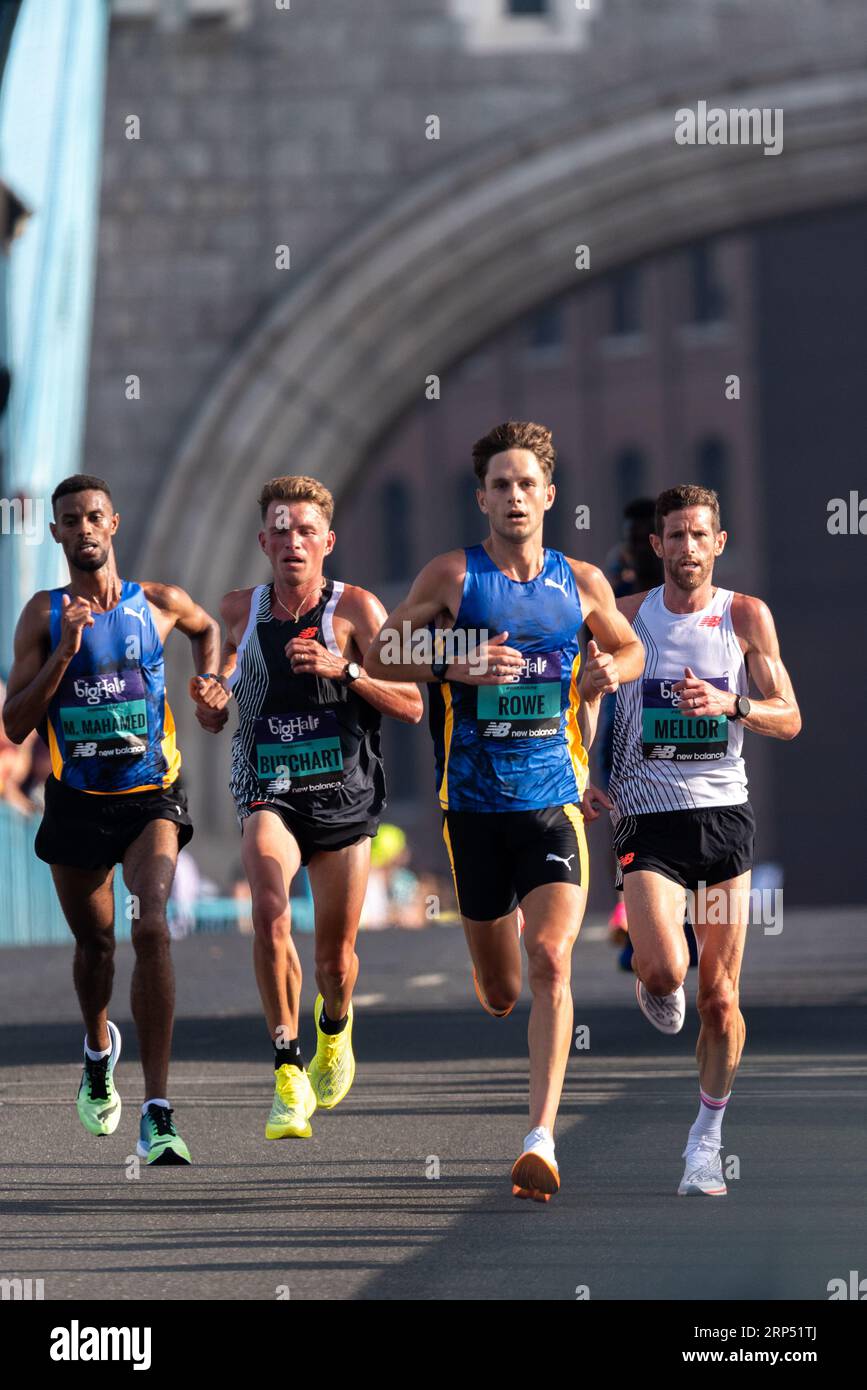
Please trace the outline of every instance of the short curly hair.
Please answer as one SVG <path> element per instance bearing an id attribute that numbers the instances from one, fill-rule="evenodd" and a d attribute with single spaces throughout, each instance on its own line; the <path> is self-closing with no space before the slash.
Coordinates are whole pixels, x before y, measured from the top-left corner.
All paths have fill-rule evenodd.
<path id="1" fill-rule="evenodd" d="M 556 461 L 556 453 L 552 441 L 552 432 L 545 426 L 535 423 L 510 420 L 497 425 L 473 445 L 472 452 L 475 473 L 480 485 L 484 486 L 489 461 L 495 455 L 510 449 L 525 449 L 533 452 L 545 474 L 547 483 L 551 483 Z"/>

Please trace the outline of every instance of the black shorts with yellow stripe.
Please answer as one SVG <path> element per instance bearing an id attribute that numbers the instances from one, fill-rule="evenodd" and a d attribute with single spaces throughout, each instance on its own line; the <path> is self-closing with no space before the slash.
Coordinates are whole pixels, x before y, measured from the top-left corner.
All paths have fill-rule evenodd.
<path id="1" fill-rule="evenodd" d="M 459 910 L 463 917 L 476 921 L 490 921 L 510 913 L 532 889 L 544 884 L 560 882 L 586 887 L 588 882 L 588 862 L 583 816 L 575 804 L 515 812 L 465 812 L 449 810 L 443 812 L 443 836 L 450 858 Z"/>

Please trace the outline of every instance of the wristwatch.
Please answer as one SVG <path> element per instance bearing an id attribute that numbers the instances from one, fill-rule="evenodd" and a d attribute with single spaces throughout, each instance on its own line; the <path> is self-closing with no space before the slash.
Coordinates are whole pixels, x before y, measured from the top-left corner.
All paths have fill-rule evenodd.
<path id="1" fill-rule="evenodd" d="M 200 673 L 198 678 L 203 680 L 212 679 L 216 680 L 222 687 L 228 696 L 231 697 L 232 691 L 227 685 L 225 679 L 218 673 L 210 672 Z"/>
<path id="2" fill-rule="evenodd" d="M 342 679 L 345 684 L 350 685 L 360 677 L 362 673 L 362 669 L 360 665 L 353 661 L 348 661 L 342 673 Z"/>
<path id="3" fill-rule="evenodd" d="M 431 665 L 431 674 L 437 681 L 442 682 L 445 680 L 447 670 L 450 663 L 447 661 L 434 661 Z"/>
<path id="4" fill-rule="evenodd" d="M 747 718 L 751 711 L 751 702 L 748 697 L 739 694 L 736 698 L 735 712 L 728 718 L 735 720 Z"/>

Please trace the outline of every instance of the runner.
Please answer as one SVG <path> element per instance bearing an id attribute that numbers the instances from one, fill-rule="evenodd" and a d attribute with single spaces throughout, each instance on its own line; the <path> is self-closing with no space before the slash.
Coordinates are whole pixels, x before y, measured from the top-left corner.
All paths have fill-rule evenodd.
<path id="1" fill-rule="evenodd" d="M 178 851 L 192 836 L 173 717 L 164 688 L 164 643 L 175 626 L 190 639 L 196 672 L 212 668 L 219 651 L 219 624 L 175 586 L 120 579 L 112 542 L 119 525 L 107 483 L 89 475 L 75 475 L 61 482 L 52 494 L 52 536 L 63 548 L 71 576 L 67 586 L 34 594 L 19 617 L 4 717 L 8 736 L 18 744 L 36 727 L 49 747 L 53 772 L 46 783 L 44 815 L 34 844 L 37 856 L 49 864 L 63 912 L 75 938 L 74 981 L 85 1025 L 84 1068 L 77 1100 L 78 1115 L 88 1132 L 104 1136 L 116 1131 L 122 1112 L 114 1074 L 121 1050 L 121 1033 L 107 1015 L 114 970 L 114 866 L 120 863 L 132 906 L 131 933 L 135 955 L 131 999 L 143 1068 L 145 1093 L 137 1152 L 151 1164 L 189 1164 L 189 1148 L 176 1130 L 167 1094 L 175 986 L 165 914 Z"/>
<path id="2" fill-rule="evenodd" d="M 637 998 L 643 1013 L 661 1032 L 678 1033 L 684 1023 L 687 946 L 681 926 L 687 889 L 693 894 L 693 924 L 699 947 L 698 1010 L 702 1023 L 696 1052 L 699 1068 L 700 1108 L 683 1153 L 686 1163 L 678 1194 L 726 1195 L 720 1155 L 721 1125 L 744 1044 L 745 1026 L 739 1007 L 739 979 L 748 920 L 754 825 L 741 749 L 744 730 L 790 740 L 802 725 L 790 678 L 781 660 L 772 614 L 761 600 L 714 586 L 712 567 L 725 546 L 716 492 L 689 484 L 667 490 L 657 498 L 654 548 L 664 563 L 665 583 L 651 591 L 617 600 L 648 653 L 643 678 L 620 683 L 615 719 L 613 772 L 608 790 L 614 804 L 615 844 L 633 946 Z M 749 676 L 763 698 L 748 699 Z"/>
<path id="3" fill-rule="evenodd" d="M 430 715 L 444 833 L 481 1007 L 504 1018 L 517 1002 L 523 978 L 517 914 L 522 910 L 532 1002 L 529 1025 L 531 1129 L 512 1171 L 514 1195 L 545 1201 L 560 1188 L 553 1133 L 572 1036 L 571 955 L 587 899 L 587 857 L 580 803 L 586 777 L 588 728 L 578 696 L 579 630 L 586 619 L 595 638 L 588 644 L 587 685 L 598 696 L 641 673 L 642 647 L 617 611 L 610 587 L 599 569 L 542 547 L 543 521 L 555 498 L 552 433 L 542 425 L 510 421 L 494 428 L 472 448 L 480 506 L 491 524 L 483 544 L 442 554 L 426 565 L 365 659 L 371 674 L 392 680 L 416 679 L 431 684 Z M 411 659 L 424 644 L 416 642 L 433 628 L 438 651 L 421 665 Z"/>
<path id="4" fill-rule="evenodd" d="M 317 1105 L 330 1110 L 346 1096 L 355 1075 L 352 996 L 358 972 L 355 943 L 369 872 L 370 843 L 386 800 L 380 746 L 381 713 L 415 724 L 424 712 L 421 696 L 412 683 L 397 688 L 369 678 L 360 664 L 386 613 L 378 599 L 367 591 L 323 576 L 323 562 L 335 545 L 332 495 L 319 482 L 306 476 L 285 476 L 267 482 L 259 498 L 262 520 L 259 544 L 271 563 L 273 582 L 227 593 L 220 606 L 226 632 L 218 673 L 200 683 L 201 694 L 213 698 L 216 708 L 196 710 L 201 725 L 215 734 L 226 724 L 228 695 L 236 696 L 240 721 L 233 738 L 231 788 L 242 833 L 242 857 L 252 894 L 255 972 L 267 1023 L 274 1044 L 275 1094 L 264 1137 L 312 1137 L 310 1118 Z M 306 865 L 315 904 L 315 960 L 319 992 L 314 1006 L 317 1046 L 308 1074 L 300 1046 L 301 967 L 291 935 L 289 887 L 301 864 Z"/>

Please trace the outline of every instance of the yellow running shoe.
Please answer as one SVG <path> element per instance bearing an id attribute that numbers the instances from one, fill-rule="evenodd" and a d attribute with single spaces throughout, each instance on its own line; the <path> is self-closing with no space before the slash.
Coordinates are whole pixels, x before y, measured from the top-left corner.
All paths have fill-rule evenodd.
<path id="1" fill-rule="evenodd" d="M 306 1071 L 297 1066 L 285 1063 L 275 1073 L 275 1094 L 265 1131 L 265 1139 L 279 1139 L 287 1137 L 310 1138 L 312 1134 L 310 1117 L 317 1107 L 317 1100 Z"/>
<path id="2" fill-rule="evenodd" d="M 332 1109 L 345 1097 L 353 1083 L 356 1065 L 351 1043 L 353 1020 L 353 1007 L 350 1002 L 347 1024 L 339 1034 L 325 1034 L 320 1027 L 320 1019 L 324 1006 L 323 997 L 318 995 L 315 1003 L 314 1012 L 317 1034 L 317 1049 L 309 1069 L 309 1076 L 319 1107 L 326 1109 Z"/>

